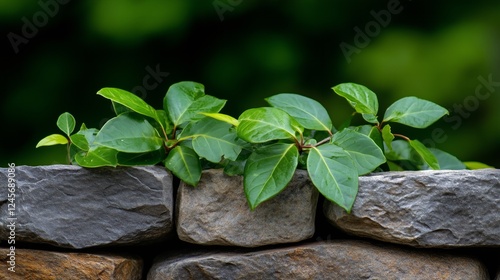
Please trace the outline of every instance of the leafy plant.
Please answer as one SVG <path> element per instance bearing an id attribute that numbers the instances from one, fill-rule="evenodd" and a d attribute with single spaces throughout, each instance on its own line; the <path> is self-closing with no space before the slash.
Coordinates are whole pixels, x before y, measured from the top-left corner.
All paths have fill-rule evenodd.
<path id="1" fill-rule="evenodd" d="M 199 182 L 203 167 L 223 167 L 225 172 L 230 175 L 240 174 L 244 175 L 244 190 L 251 210 L 275 196 L 285 188 L 292 178 L 297 168 L 306 169 L 314 185 L 328 199 L 350 212 L 358 190 L 358 176 L 383 168 L 391 170 L 452 168 L 456 169 L 465 168 L 464 164 L 449 154 L 436 149 L 428 149 L 420 142 L 400 134 L 393 133 L 390 123 L 397 123 L 416 128 L 425 128 L 447 114 L 447 110 L 431 102 L 414 97 L 402 98 L 387 108 L 381 122 L 378 117 L 378 99 L 372 91 L 362 85 L 346 83 L 333 87 L 334 92 L 347 100 L 354 109 L 369 124 L 355 127 L 350 126 L 350 119 L 338 130 L 334 127 L 326 109 L 317 101 L 301 95 L 290 93 L 282 93 L 267 98 L 268 107 L 248 109 L 237 118 L 220 113 L 226 101 L 205 94 L 203 85 L 192 82 L 181 82 L 171 86 L 165 96 L 162 109 L 155 109 L 130 92 L 114 88 L 102 88 L 97 94 L 112 101 L 116 116 L 105 123 L 101 129 L 87 128 L 84 123 L 74 135 L 75 119 L 68 113 L 62 113 L 56 124 L 66 135 L 54 134 L 46 137 L 39 142 L 37 147 L 58 144 L 66 144 L 68 148 L 68 161 L 85 167 L 147 165 L 162 164 L 175 175 L 188 184 L 195 186 Z M 469 166 L 478 166 L 471 162 Z"/>

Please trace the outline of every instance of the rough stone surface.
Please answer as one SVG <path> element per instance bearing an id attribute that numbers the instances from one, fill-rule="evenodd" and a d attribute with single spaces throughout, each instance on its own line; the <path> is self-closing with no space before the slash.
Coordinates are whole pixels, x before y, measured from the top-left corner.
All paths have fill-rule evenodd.
<path id="1" fill-rule="evenodd" d="M 15 169 L 16 187 L 15 208 L 13 217 L 8 214 L 7 190 L 0 192 L 0 239 L 5 240 L 11 234 L 7 225 L 12 217 L 16 218 L 15 238 L 17 242 L 44 243 L 66 248 L 83 248 L 96 246 L 141 244 L 166 238 L 173 229 L 173 211 L 172 176 L 161 167 L 156 166 L 140 167 L 86 169 L 78 166 L 62 165 L 33 167 L 20 166 Z M 0 182 L 7 182 L 7 169 L 3 167 L 0 171 Z"/>
<path id="2" fill-rule="evenodd" d="M 103 280 L 107 279 L 122 280 L 139 280 L 142 276 L 142 260 L 132 257 L 126 257 L 117 255 L 107 254 L 66 253 L 25 249 L 15 249 L 16 256 L 14 272 L 8 270 L 10 266 L 8 254 L 9 249 L 0 248 L 0 279 L 24 280 L 47 279 L 98 279 Z"/>
<path id="3" fill-rule="evenodd" d="M 258 206 L 254 211 L 250 211 L 243 189 L 242 176 L 229 177 L 220 170 L 208 170 L 203 172 L 203 176 L 197 188 L 181 184 L 177 196 L 176 214 L 177 232 L 180 239 L 191 243 L 207 245 L 224 245 L 248 247 L 255 247 L 263 245 L 296 242 L 309 238 L 314 234 L 315 216 L 318 194 L 305 171 L 298 170 L 291 182 L 282 193 Z"/>
<path id="4" fill-rule="evenodd" d="M 489 279 L 487 270 L 482 263 L 475 259 L 466 257 L 449 255 L 439 252 L 432 252 L 415 249 L 410 250 L 389 245 L 376 245 L 365 242 L 337 240 L 333 242 L 321 242 L 297 246 L 243 253 L 235 252 L 221 252 L 209 254 L 183 254 L 175 256 L 164 256 L 156 260 L 148 274 L 148 280 L 187 279 L 288 279 L 342 279 L 448 279 L 452 280 L 459 279 Z"/>
<path id="5" fill-rule="evenodd" d="M 482 170 L 459 170 L 394 172 L 378 173 L 368 176 L 361 176 L 359 182 L 359 192 L 350 215 L 340 208 L 328 202 L 324 206 L 324 212 L 328 220 L 336 226 L 349 233 L 393 243 L 406 244 L 418 247 L 500 247 L 500 170 L 494 169 Z"/>

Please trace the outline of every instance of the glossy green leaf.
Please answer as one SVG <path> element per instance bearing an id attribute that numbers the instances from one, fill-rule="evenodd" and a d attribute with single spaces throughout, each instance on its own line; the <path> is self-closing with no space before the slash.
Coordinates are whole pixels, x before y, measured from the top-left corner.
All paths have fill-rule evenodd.
<path id="1" fill-rule="evenodd" d="M 128 153 L 118 152 L 117 157 L 117 161 L 119 165 L 124 166 L 131 166 L 150 165 L 154 165 L 160 162 L 164 159 L 165 155 L 165 149 L 160 149 L 152 152 L 142 153 Z"/>
<path id="2" fill-rule="evenodd" d="M 299 153 L 297 147 L 293 144 L 277 143 L 256 149 L 250 156 L 247 161 L 244 172 L 244 188 L 247 199 L 251 209 L 255 209 L 259 204 L 275 196 L 285 188 L 292 178 L 297 166 Z"/>
<path id="3" fill-rule="evenodd" d="M 344 130 L 335 134 L 332 139 L 332 143 L 340 147 L 346 152 L 348 153 L 354 162 L 357 171 L 359 175 L 363 175 L 372 171 L 386 161 L 384 154 L 380 148 L 370 137 L 350 129 L 344 129 Z"/>
<path id="4" fill-rule="evenodd" d="M 80 166 L 90 168 L 101 167 L 106 166 L 110 166 L 114 167 L 117 166 L 117 158 L 116 158 L 118 151 L 110 148 L 100 146 L 87 152 L 83 151 L 80 152 L 75 155 L 75 160 Z"/>
<path id="5" fill-rule="evenodd" d="M 438 162 L 440 169 L 445 170 L 461 170 L 466 169 L 466 167 L 463 162 L 458 159 L 454 156 L 448 153 L 438 149 L 434 148 L 428 148 L 428 149 L 436 158 Z M 429 169 L 429 165 L 426 165 L 421 168 L 424 169 Z"/>
<path id="6" fill-rule="evenodd" d="M 179 136 L 179 141 L 188 138 L 192 138 L 192 146 L 198 155 L 214 163 L 220 162 L 224 158 L 232 160 L 236 160 L 242 148 L 240 146 L 236 132 L 231 124 L 207 117 L 194 123 L 190 123 L 181 133 Z"/>
<path id="7" fill-rule="evenodd" d="M 396 140 L 392 141 L 392 149 L 386 149 L 385 151 L 385 155 L 388 160 L 396 161 L 407 160 L 414 160 L 414 155 L 413 157 L 412 152 L 414 152 L 414 150 L 410 145 L 408 141 L 404 140 Z M 418 156 L 418 160 L 422 160 L 420 156 Z"/>
<path id="8" fill-rule="evenodd" d="M 70 136 L 73 131 L 75 127 L 75 122 L 76 124 L 74 117 L 70 114 L 71 113 L 65 112 L 58 117 L 57 124 L 58 128 L 62 131 L 68 136 Z"/>
<path id="9" fill-rule="evenodd" d="M 47 136 L 42 139 L 37 143 L 36 148 L 43 146 L 49 146 L 61 144 L 66 144 L 68 143 L 68 139 L 64 136 L 60 134 L 53 134 L 48 136 Z"/>
<path id="10" fill-rule="evenodd" d="M 392 142 L 394 139 L 395 138 L 391 131 L 391 129 L 390 125 L 387 124 L 383 127 L 382 132 L 382 137 L 384 142 L 389 149 L 392 150 Z"/>
<path id="11" fill-rule="evenodd" d="M 281 109 L 269 107 L 263 107 L 261 108 L 256 108 L 247 110 L 241 114 L 238 120 L 239 124 L 237 128 L 237 132 L 239 137 L 244 140 L 251 143 L 262 143 L 273 140 L 284 139 L 296 139 L 296 132 L 302 133 L 303 129 L 292 117 Z"/>
<path id="12" fill-rule="evenodd" d="M 98 130 L 94 128 L 86 128 L 85 124 L 82 124 L 82 125 L 79 131 L 71 136 L 71 141 L 75 146 L 84 151 L 88 151 L 96 145 L 93 144 L 96 136 L 98 132 Z"/>
<path id="13" fill-rule="evenodd" d="M 432 102 L 414 97 L 405 97 L 395 102 L 387 108 L 384 117 L 384 122 L 394 122 L 417 128 L 426 128 L 449 112 L 446 109 Z"/>
<path id="14" fill-rule="evenodd" d="M 179 126 L 186 122 L 200 119 L 204 117 L 201 113 L 216 113 L 220 111 L 225 104 L 226 100 L 222 100 L 205 94 L 203 85 L 195 82 L 182 82 L 171 85 L 165 96 L 163 106 L 165 111 L 167 111 L 170 118 L 175 126 Z"/>
<path id="15" fill-rule="evenodd" d="M 132 112 L 121 114 L 107 121 L 97 134 L 94 142 L 99 145 L 111 148 L 121 152 L 134 153 L 141 153 L 153 151 L 160 149 L 163 144 L 163 139 L 158 134 L 157 130 L 144 118 Z"/>
<path id="16" fill-rule="evenodd" d="M 299 124 L 305 128 L 310 129 L 327 131 L 331 131 L 333 125 L 329 116 L 325 108 L 318 102 L 310 98 L 296 94 L 288 93 L 277 94 L 266 99 L 269 104 L 284 111 L 294 118 Z"/>
<path id="17" fill-rule="evenodd" d="M 199 157 L 194 150 L 188 147 L 179 145 L 172 149 L 165 160 L 165 167 L 173 173 L 173 174 L 186 183 L 193 186 L 197 185 L 201 177 L 201 173 L 202 171 L 200 162 Z"/>
<path id="18" fill-rule="evenodd" d="M 424 161 L 427 164 L 433 169 L 436 170 L 440 169 L 440 167 L 437 158 L 431 153 L 427 147 L 419 141 L 417 140 L 410 140 L 409 142 L 410 146 L 414 148 L 414 149 L 420 156 Z"/>
<path id="19" fill-rule="evenodd" d="M 157 110 L 157 114 L 158 120 L 161 125 L 161 128 L 164 130 L 165 134 L 169 135 L 172 131 L 173 129 L 173 125 L 168 117 L 166 112 L 163 110 Z M 166 138 L 165 135 L 162 135 L 162 136 Z M 161 132 L 161 130 L 157 130 L 160 132 Z"/>
<path id="20" fill-rule="evenodd" d="M 474 170 L 481 169 L 496 168 L 491 166 L 490 166 L 486 164 L 480 162 L 470 161 L 466 161 L 468 162 L 463 162 L 467 169 Z"/>
<path id="21" fill-rule="evenodd" d="M 96 93 L 114 102 L 122 105 L 138 113 L 152 118 L 159 122 L 160 122 L 157 115 L 156 110 L 139 97 L 132 93 L 121 89 L 115 88 L 103 88 Z"/>
<path id="22" fill-rule="evenodd" d="M 239 125 L 239 124 L 238 120 L 228 115 L 220 113 L 200 113 L 204 115 L 215 119 L 221 121 L 228 123 L 236 127 Z"/>
<path id="23" fill-rule="evenodd" d="M 363 116 L 367 121 L 373 123 L 377 123 L 376 117 L 378 110 L 378 100 L 376 94 L 366 87 L 365 86 L 353 83 L 342 83 L 332 88 L 337 95 L 344 97 L 357 112 L 362 114 L 366 114 L 366 116 Z"/>
<path id="24" fill-rule="evenodd" d="M 89 144 L 84 134 L 74 134 L 70 136 L 71 142 L 74 145 L 79 149 L 84 151 L 88 151 L 90 149 Z"/>
<path id="25" fill-rule="evenodd" d="M 311 149 L 307 161 L 307 167 L 309 175 L 313 183 L 320 192 L 329 200 L 337 204 L 348 212 L 350 212 L 358 191 L 358 173 L 355 165 L 349 154 L 341 148 L 333 144 L 326 144 Z"/>

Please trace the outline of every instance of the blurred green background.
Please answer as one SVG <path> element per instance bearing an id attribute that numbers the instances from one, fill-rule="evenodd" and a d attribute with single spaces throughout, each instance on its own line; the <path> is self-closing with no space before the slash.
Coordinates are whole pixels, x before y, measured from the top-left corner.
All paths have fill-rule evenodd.
<path id="1" fill-rule="evenodd" d="M 222 0 L 208 1 L 164 0 L 98 0 L 78 1 L 62 0 L 18 1 L 0 0 L 0 20 L 3 37 L 2 52 L 2 92 L 0 96 L 2 143 L 0 149 L 1 167 L 12 161 L 18 165 L 43 165 L 65 162 L 65 149 L 61 146 L 34 149 L 36 144 L 45 135 L 59 132 L 55 123 L 60 113 L 67 111 L 75 116 L 78 128 L 84 121 L 88 127 L 100 127 L 113 113 L 109 101 L 95 94 L 102 87 L 116 87 L 132 91 L 157 108 L 161 108 L 163 96 L 171 84 L 185 80 L 200 82 L 205 85 L 208 94 L 229 100 L 222 111 L 236 117 L 247 108 L 266 105 L 263 98 L 282 92 L 298 93 L 318 100 L 328 109 L 335 125 L 339 126 L 352 112 L 345 100 L 333 94 L 331 87 L 342 82 L 355 82 L 365 85 L 378 94 L 380 101 L 380 116 L 393 101 L 405 96 L 415 96 L 433 101 L 449 109 L 451 115 L 423 131 L 394 126 L 394 130 L 449 152 L 464 161 L 475 160 L 500 167 L 500 44 L 500 3 L 496 1 L 368 1 L 268 1 Z M 355 118 L 354 123 L 361 123 L 361 118 Z"/>

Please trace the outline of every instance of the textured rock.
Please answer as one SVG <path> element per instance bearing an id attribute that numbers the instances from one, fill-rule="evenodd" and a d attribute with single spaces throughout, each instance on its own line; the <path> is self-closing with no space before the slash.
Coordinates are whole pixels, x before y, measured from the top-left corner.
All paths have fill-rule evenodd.
<path id="1" fill-rule="evenodd" d="M 24 280 L 47 279 L 94 279 L 139 280 L 142 276 L 142 260 L 135 258 L 115 255 L 76 253 L 66 253 L 24 249 L 15 249 L 16 256 L 14 272 L 7 269 L 12 266 L 9 263 L 8 250 L 0 247 L 0 279 Z"/>
<path id="2" fill-rule="evenodd" d="M 243 189 L 242 177 L 238 176 L 232 177 L 225 175 L 219 170 L 208 170 L 203 172 L 202 178 L 197 188 L 181 184 L 177 198 L 177 232 L 180 239 L 191 243 L 207 245 L 230 245 L 248 247 L 253 247 L 272 244 L 295 242 L 310 238 L 314 233 L 314 224 L 318 193 L 312 184 L 306 172 L 298 169 L 291 182 L 282 193 L 258 206 L 254 211 L 250 211 Z"/>
<path id="3" fill-rule="evenodd" d="M 148 280 L 187 279 L 288 279 L 392 279 L 472 279 L 476 280 L 488 279 L 488 273 L 483 264 L 476 259 L 414 249 L 410 250 L 392 246 L 374 245 L 366 242 L 337 240 L 333 242 L 323 242 L 277 249 L 271 249 L 246 253 L 230 252 L 221 252 L 209 254 L 183 254 L 175 256 L 165 256 L 156 260 L 148 274 Z"/>
<path id="4" fill-rule="evenodd" d="M 480 247 L 485 246 L 500 247 L 500 170 L 492 169 L 477 170 L 389 172 L 360 177 L 359 186 L 359 192 L 350 215 L 339 207 L 327 202 L 324 206 L 325 215 L 330 222 L 348 233 L 394 243 L 405 244 L 420 247 Z"/>
<path id="5" fill-rule="evenodd" d="M 100 168 L 96 169 L 86 169 L 76 166 L 60 165 L 34 167 L 18 166 L 15 172 L 17 183 L 15 206 L 16 227 L 15 232 L 16 242 L 45 243 L 61 247 L 76 248 L 111 245 L 127 245 L 144 243 L 166 238 L 173 229 L 173 213 L 172 176 L 161 167 Z M 5 240 L 11 231 L 5 226 L 9 223 L 7 191 L 1 191 L 0 196 L 0 239 Z M 0 171 L 0 182 L 7 182 L 7 169 L 3 167 Z"/>

